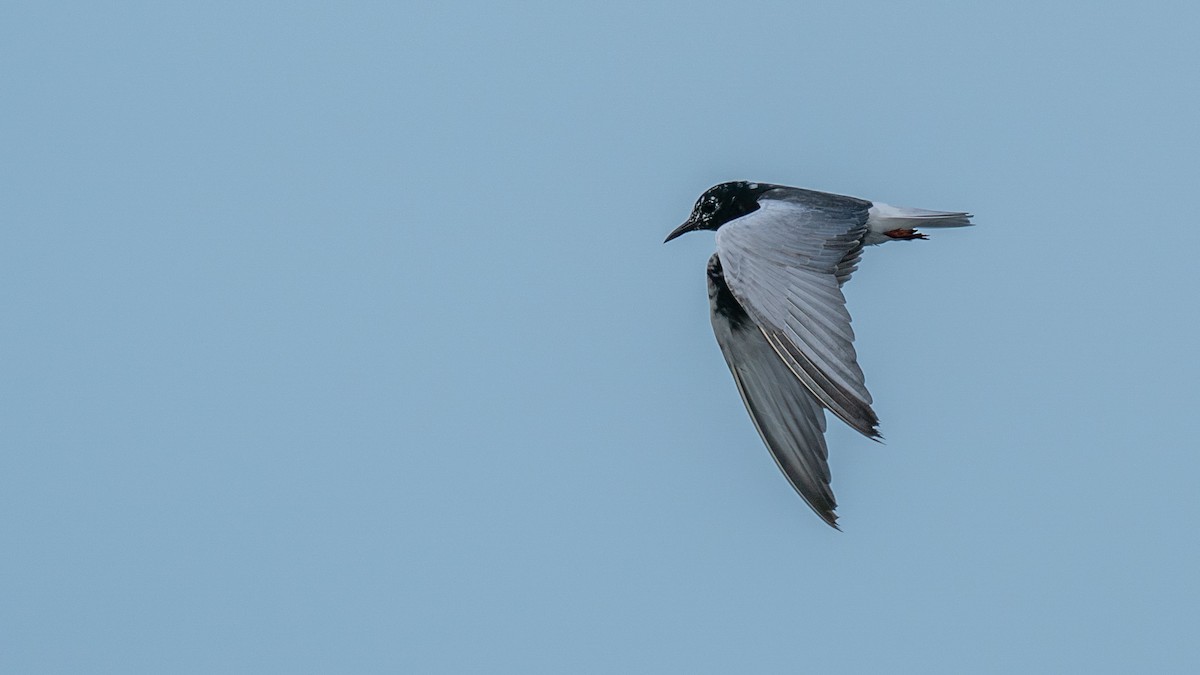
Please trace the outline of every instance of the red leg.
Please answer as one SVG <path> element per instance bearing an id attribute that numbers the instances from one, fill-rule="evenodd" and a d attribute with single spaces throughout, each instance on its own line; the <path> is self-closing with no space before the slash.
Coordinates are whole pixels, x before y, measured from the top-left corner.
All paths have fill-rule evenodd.
<path id="1" fill-rule="evenodd" d="M 923 239 L 929 239 L 926 235 L 918 232 L 914 229 L 897 229 L 885 232 L 884 235 L 894 239 L 908 240 Z"/>

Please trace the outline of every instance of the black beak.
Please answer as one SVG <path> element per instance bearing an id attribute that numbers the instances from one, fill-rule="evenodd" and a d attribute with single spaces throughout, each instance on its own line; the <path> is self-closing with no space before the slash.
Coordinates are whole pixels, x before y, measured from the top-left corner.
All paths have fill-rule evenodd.
<path id="1" fill-rule="evenodd" d="M 687 221 L 678 227 L 669 234 L 664 241 L 664 244 L 688 232 L 697 230 L 699 227 L 697 223 L 690 217 Z"/>

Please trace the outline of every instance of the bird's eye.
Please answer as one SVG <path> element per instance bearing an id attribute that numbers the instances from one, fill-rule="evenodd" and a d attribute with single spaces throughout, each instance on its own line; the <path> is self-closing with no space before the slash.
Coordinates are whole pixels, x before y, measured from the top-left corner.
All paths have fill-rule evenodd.
<path id="1" fill-rule="evenodd" d="M 700 208 L 700 212 L 704 215 L 710 215 L 715 212 L 716 208 L 716 203 L 712 200 L 706 200 L 701 203 Z"/>

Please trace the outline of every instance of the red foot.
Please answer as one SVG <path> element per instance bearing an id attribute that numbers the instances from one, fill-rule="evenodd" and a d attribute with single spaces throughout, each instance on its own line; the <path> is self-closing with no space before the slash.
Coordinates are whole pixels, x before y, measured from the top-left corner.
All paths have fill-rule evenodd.
<path id="1" fill-rule="evenodd" d="M 887 236 L 894 239 L 909 240 L 922 239 L 929 239 L 926 235 L 918 232 L 914 229 L 896 229 L 883 233 Z"/>

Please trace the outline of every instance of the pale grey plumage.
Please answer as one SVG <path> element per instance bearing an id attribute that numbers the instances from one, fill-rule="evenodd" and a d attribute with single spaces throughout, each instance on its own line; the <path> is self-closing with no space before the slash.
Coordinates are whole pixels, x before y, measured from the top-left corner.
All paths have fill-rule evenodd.
<path id="1" fill-rule="evenodd" d="M 830 486 L 823 407 L 866 436 L 878 439 L 877 421 L 853 345 L 854 336 L 841 288 L 856 269 L 864 246 L 897 239 L 923 239 L 914 227 L 956 227 L 970 225 L 970 214 L 902 208 L 834 194 L 768 184 L 739 182 L 716 185 L 699 198 L 689 219 L 667 237 L 667 241 L 691 230 L 715 229 L 717 249 L 707 268 L 713 330 L 742 398 L 758 432 L 790 483 L 822 519 L 836 528 L 836 502 Z"/>
<path id="2" fill-rule="evenodd" d="M 781 470 L 794 488 L 823 520 L 836 527 L 836 503 L 831 487 L 825 438 L 826 421 L 819 401 L 778 356 L 762 331 L 743 313 L 739 315 L 728 301 L 729 290 L 722 277 L 719 257 L 715 253 L 710 260 L 708 278 L 712 326 L 717 340 L 755 427 Z"/>
<path id="3" fill-rule="evenodd" d="M 727 223 L 716 232 L 717 249 L 730 290 L 794 374 L 817 396 L 823 405 L 860 432 L 875 438 L 878 419 L 871 408 L 872 401 L 856 359 L 850 318 L 840 286 L 852 271 L 866 228 L 870 203 L 850 198 L 840 202 L 825 198 L 815 208 L 796 200 L 772 199 L 772 192 L 788 194 L 782 188 L 762 195 L 759 210 Z"/>

